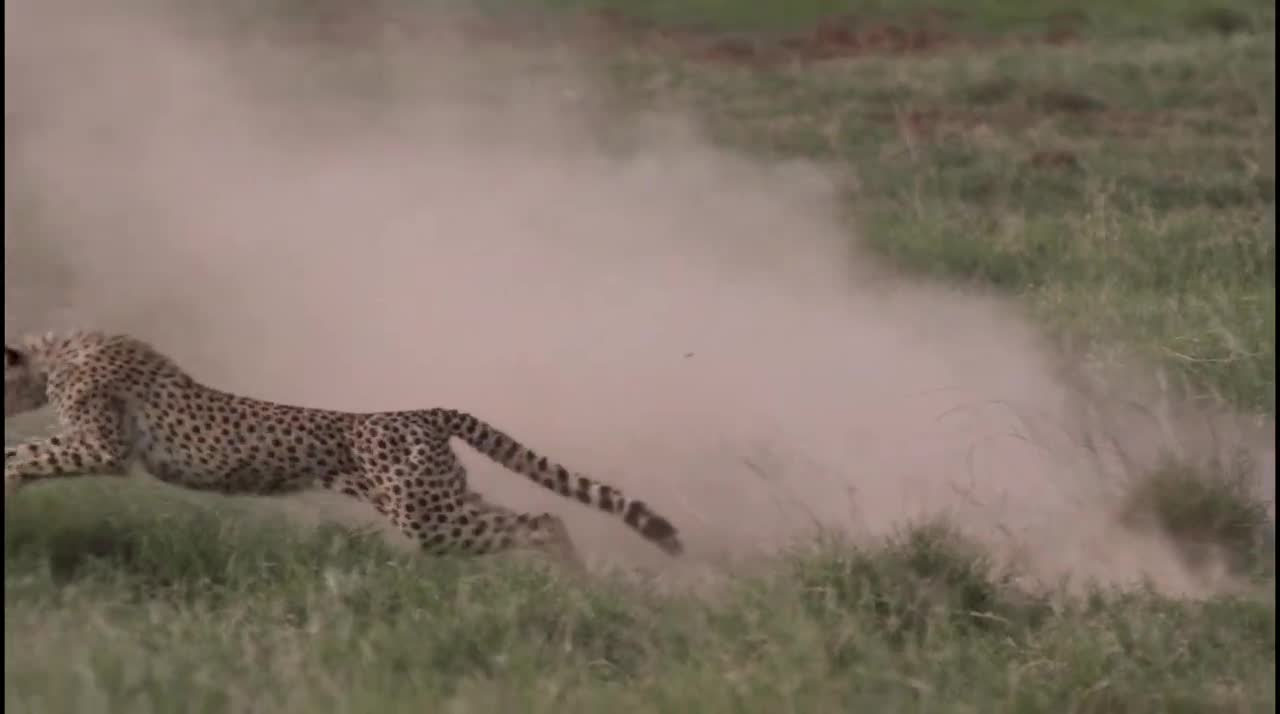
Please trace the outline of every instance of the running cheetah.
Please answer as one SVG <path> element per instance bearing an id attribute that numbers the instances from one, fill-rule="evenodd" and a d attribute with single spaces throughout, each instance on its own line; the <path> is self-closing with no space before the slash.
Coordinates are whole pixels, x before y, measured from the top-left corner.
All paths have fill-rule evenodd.
<path id="1" fill-rule="evenodd" d="M 223 392 L 200 383 L 149 344 L 130 336 L 92 331 L 32 335 L 5 349 L 5 417 L 52 403 L 63 429 L 59 435 L 29 441 L 5 450 L 5 495 L 40 479 L 89 475 L 123 475 L 134 458 L 161 481 L 192 489 L 225 493 L 281 494 L 316 485 L 369 503 L 427 552 L 480 555 L 517 548 L 540 549 L 581 565 L 564 523 L 555 515 L 518 513 L 490 503 L 468 490 L 466 472 L 448 442 L 456 436 L 502 465 L 559 494 L 612 513 L 672 557 L 684 551 L 674 526 L 639 501 L 629 499 L 617 490 L 548 461 L 495 428 L 466 413 L 447 409 L 369 413 L 340 412 L 279 404 Z"/>

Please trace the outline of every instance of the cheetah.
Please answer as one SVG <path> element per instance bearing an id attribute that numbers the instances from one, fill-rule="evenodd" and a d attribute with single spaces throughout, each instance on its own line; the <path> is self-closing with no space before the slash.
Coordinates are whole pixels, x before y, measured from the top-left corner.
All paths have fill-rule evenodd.
<path id="1" fill-rule="evenodd" d="M 5 449 L 5 498 L 23 486 L 44 479 L 90 475 L 123 476 L 134 461 L 163 482 L 190 489 L 228 494 L 273 495 L 320 487 L 368 503 L 429 554 L 481 555 L 516 549 L 541 550 L 580 566 L 581 562 L 563 521 L 554 515 L 520 513 L 488 502 L 467 487 L 467 473 L 449 443 L 456 436 L 494 461 L 552 491 L 611 513 L 672 557 L 684 550 L 674 525 L 640 501 L 538 455 L 498 429 L 469 414 L 445 408 L 388 412 L 343 412 L 282 404 L 221 391 L 197 381 L 170 358 L 137 337 L 87 330 L 27 336 L 5 347 L 5 417 L 53 404 L 61 432 Z"/>

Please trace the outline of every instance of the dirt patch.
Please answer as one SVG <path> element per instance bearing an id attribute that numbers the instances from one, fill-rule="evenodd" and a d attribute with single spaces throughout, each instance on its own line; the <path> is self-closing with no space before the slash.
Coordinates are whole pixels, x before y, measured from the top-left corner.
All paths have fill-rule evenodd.
<path id="1" fill-rule="evenodd" d="M 1076 153 L 1066 150 L 1037 150 L 1030 155 L 1028 162 L 1033 168 L 1049 170 L 1076 169 L 1081 167 L 1080 159 Z"/>
<path id="2" fill-rule="evenodd" d="M 640 21 L 619 12 L 586 12 L 577 23 L 588 31 L 582 36 L 606 38 L 611 46 L 623 43 L 708 61 L 764 66 L 888 55 L 919 55 L 954 50 L 987 50 L 1002 47 L 1035 44 L 1065 45 L 1078 41 L 1079 37 L 1068 17 L 1054 23 L 1052 29 L 1040 33 L 999 36 L 979 36 L 953 29 L 959 19 L 956 14 L 936 10 L 921 12 L 894 22 L 874 21 L 852 16 L 826 18 L 808 30 L 786 33 L 727 33 L 697 28 L 676 28 Z"/>
<path id="3" fill-rule="evenodd" d="M 528 48 L 568 43 L 583 51 L 616 51 L 621 48 L 645 50 L 688 59 L 759 67 L 875 56 L 915 55 L 954 51 L 982 51 L 1014 46 L 1072 44 L 1078 42 L 1084 18 L 1065 13 L 1049 22 L 1046 31 L 985 35 L 959 29 L 964 18 L 959 13 L 927 9 L 892 21 L 876 20 L 850 15 L 826 18 L 805 30 L 785 32 L 732 32 L 695 26 L 675 26 L 653 22 L 619 11 L 606 9 L 561 13 L 552 18 L 503 15 L 459 15 L 451 18 L 449 30 L 475 44 L 519 45 Z M 323 2 L 305 15 L 288 21 L 296 28 L 295 37 L 324 43 L 348 45 L 384 35 L 416 37 L 433 34 L 439 23 L 411 17 L 391 2 L 345 5 Z"/>
<path id="4" fill-rule="evenodd" d="M 1118 137 L 1159 142 L 1163 130 L 1177 129 L 1184 124 L 1176 114 L 1169 112 L 1147 112 L 1093 109 L 1078 113 L 1071 110 L 1050 110 L 1038 102 L 1010 99 L 1005 107 L 982 109 L 969 109 L 954 107 L 920 107 L 898 110 L 867 111 L 858 115 L 861 120 L 894 126 L 917 141 L 939 141 L 958 134 L 963 135 L 982 127 L 1013 133 L 1023 132 L 1033 128 L 1052 116 L 1069 116 L 1074 128 L 1072 133 L 1094 137 Z"/>
<path id="5" fill-rule="evenodd" d="M 824 527 L 862 538 L 887 533 L 913 520 L 942 513 L 1038 576 L 1132 582 L 1147 577 L 1169 591 L 1196 593 L 1210 588 L 1163 543 L 1118 529 L 1111 514 L 1128 470 L 1169 446 L 1208 451 L 1220 440 L 1241 441 L 1262 451 L 1260 472 L 1275 464 L 1271 427 L 1228 415 L 1193 413 L 1163 420 L 1116 411 L 1063 372 L 1069 367 L 1006 302 L 897 276 L 858 250 L 832 177 L 806 162 L 766 163 L 716 147 L 682 114 L 611 114 L 592 103 L 591 57 L 475 43 L 440 19 L 430 43 L 350 37 L 360 51 L 347 55 L 281 33 L 266 42 L 136 4 L 130 12 L 85 0 L 17 0 L 6 4 L 6 106 L 22 108 L 6 153 L 6 183 L 39 198 L 39 231 L 7 232 L 7 240 L 40 245 L 5 262 L 7 330 L 42 329 L 76 323 L 134 332 L 171 353 L 197 376 L 222 388 L 305 405 L 366 411 L 446 406 L 471 410 L 539 449 L 650 502 L 684 529 L 691 557 L 674 564 L 609 519 L 530 486 L 467 451 L 475 488 L 505 506 L 564 514 L 587 557 L 598 563 L 687 571 L 767 555 Z M 25 290 L 48 279 L 60 267 L 57 301 Z M 1120 463 L 1098 444 L 1110 439 L 1138 454 Z M 353 517 L 370 517 L 362 504 L 342 502 Z"/>

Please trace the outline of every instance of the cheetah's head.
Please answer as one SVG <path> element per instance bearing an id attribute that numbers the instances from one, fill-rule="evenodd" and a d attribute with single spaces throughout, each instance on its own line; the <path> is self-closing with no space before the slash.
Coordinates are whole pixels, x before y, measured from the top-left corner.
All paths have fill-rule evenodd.
<path id="1" fill-rule="evenodd" d="M 40 408 L 48 402 L 47 389 L 47 374 L 37 363 L 28 350 L 5 344 L 5 383 L 4 412 L 6 418 Z"/>

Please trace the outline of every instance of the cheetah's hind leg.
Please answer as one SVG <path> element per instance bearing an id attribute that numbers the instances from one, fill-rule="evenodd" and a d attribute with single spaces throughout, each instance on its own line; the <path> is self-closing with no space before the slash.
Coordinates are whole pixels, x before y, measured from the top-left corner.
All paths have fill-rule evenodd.
<path id="1" fill-rule="evenodd" d="M 380 480 L 361 472 L 320 477 L 318 484 L 323 488 L 370 504 L 398 530 L 425 551 L 434 555 L 454 554 L 478 556 L 516 550 L 530 550 L 542 552 L 580 572 L 585 571 L 585 566 L 562 520 L 553 514 L 536 515 L 520 513 L 489 502 L 478 494 L 465 488 L 465 480 L 455 474 L 449 479 L 427 476 L 422 487 L 406 489 L 386 478 Z"/>
<path id="2" fill-rule="evenodd" d="M 504 508 L 492 506 L 477 497 L 472 504 L 481 508 L 496 508 L 496 513 L 510 519 L 508 527 L 511 535 L 511 547 L 517 549 L 528 549 L 542 552 L 578 572 L 585 571 L 585 563 L 574 544 L 564 520 L 554 514 L 546 513 L 537 515 L 527 514 L 515 514 Z"/>
<path id="3" fill-rule="evenodd" d="M 472 509 L 477 514 L 483 513 L 491 520 L 501 520 L 515 524 L 523 523 L 511 537 L 511 549 L 523 548 L 541 551 L 578 572 L 586 572 L 585 563 L 577 549 L 564 522 L 559 517 L 549 514 L 534 516 L 523 514 L 488 501 L 475 491 L 467 491 L 462 496 L 464 507 Z"/>
<path id="4" fill-rule="evenodd" d="M 441 502 L 434 509 L 421 510 L 400 523 L 403 532 L 420 543 L 425 550 L 435 553 L 456 553 L 477 556 L 524 550 L 539 552 L 577 572 L 585 572 L 585 563 L 578 552 L 563 521 L 557 516 L 547 513 L 536 515 L 517 512 L 489 502 L 475 492 L 467 491 L 446 502 Z"/>

